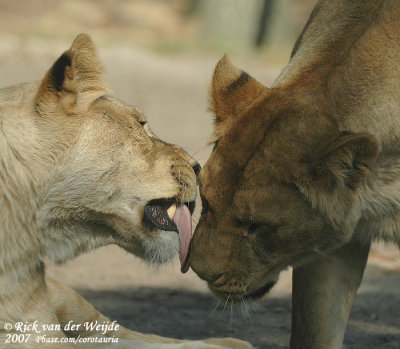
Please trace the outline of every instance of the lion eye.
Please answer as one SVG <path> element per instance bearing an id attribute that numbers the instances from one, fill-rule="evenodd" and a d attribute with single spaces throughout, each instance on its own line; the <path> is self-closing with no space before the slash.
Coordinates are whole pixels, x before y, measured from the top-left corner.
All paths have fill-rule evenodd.
<path id="1" fill-rule="evenodd" d="M 139 122 L 141 126 L 145 126 L 147 123 L 147 121 L 139 121 Z"/>
<path id="2" fill-rule="evenodd" d="M 220 140 L 216 140 L 214 143 L 212 151 L 213 151 L 217 148 L 219 141 Z"/>
<path id="3" fill-rule="evenodd" d="M 255 224 L 257 223 L 253 223 L 249 225 L 248 232 L 249 234 L 253 234 L 257 232 L 257 231 L 261 234 L 267 233 L 268 234 L 273 234 L 277 232 L 279 226 L 277 224 L 269 223 L 261 223 Z"/>

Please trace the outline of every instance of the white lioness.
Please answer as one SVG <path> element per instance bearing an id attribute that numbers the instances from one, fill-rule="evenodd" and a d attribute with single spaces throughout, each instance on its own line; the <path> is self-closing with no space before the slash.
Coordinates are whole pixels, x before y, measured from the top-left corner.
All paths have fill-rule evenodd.
<path id="1" fill-rule="evenodd" d="M 96 57 L 94 46 L 87 35 L 79 35 L 69 49 L 54 64 L 42 81 L 0 89 L 0 347 L 7 347 L 8 343 L 19 342 L 18 348 L 44 347 L 57 348 L 70 337 L 84 337 L 101 338 L 101 332 L 83 330 L 83 326 L 73 329 L 64 328 L 72 319 L 74 324 L 108 320 L 73 291 L 54 281 L 45 279 L 43 260 L 47 258 L 55 262 L 63 262 L 91 249 L 109 244 L 117 244 L 132 253 L 154 263 L 161 263 L 171 260 L 180 250 L 183 271 L 187 266 L 187 252 L 191 234 L 191 211 L 196 195 L 196 173 L 199 166 L 191 163 L 191 158 L 179 147 L 161 141 L 150 131 L 143 114 L 136 108 L 126 105 L 110 95 L 101 73 L 102 69 Z M 105 335 L 126 339 L 109 345 L 114 348 L 195 348 L 250 347 L 245 342 L 229 339 L 213 339 L 189 342 L 136 333 L 122 327 Z M 17 326 L 18 321 L 26 325 L 27 332 Z M 43 330 L 46 325 L 59 325 L 48 330 Z M 36 329 L 40 329 L 39 341 Z"/>

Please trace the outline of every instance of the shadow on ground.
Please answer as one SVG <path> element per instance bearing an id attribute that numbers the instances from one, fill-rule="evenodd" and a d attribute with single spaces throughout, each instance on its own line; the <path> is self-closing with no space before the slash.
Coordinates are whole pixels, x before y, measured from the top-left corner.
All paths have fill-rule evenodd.
<path id="1" fill-rule="evenodd" d="M 234 337 L 247 340 L 257 345 L 257 348 L 286 348 L 289 339 L 290 313 L 290 299 L 266 299 L 258 304 L 251 305 L 250 314 L 245 313 L 241 306 L 234 307 L 226 306 L 225 311 L 223 304 L 218 305 L 217 300 L 212 296 L 204 293 L 164 288 L 133 288 L 115 291 L 97 291 L 79 290 L 81 294 L 107 316 L 124 326 L 145 333 L 154 333 L 162 336 L 179 338 L 196 339 L 211 337 Z"/>
<path id="2" fill-rule="evenodd" d="M 249 306 L 250 314 L 240 306 L 233 308 L 227 306 L 224 311 L 223 305 L 218 306 L 216 301 L 212 294 L 164 288 L 132 288 L 115 291 L 99 291 L 79 290 L 82 295 L 110 318 L 127 327 L 145 333 L 155 333 L 162 336 L 192 339 L 229 336 L 248 340 L 260 349 L 274 349 L 285 348 L 289 347 L 291 301 L 289 297 L 283 298 L 264 298 L 260 301 Z M 384 275 L 371 269 L 361 291 L 357 296 L 346 335 L 344 349 L 364 349 L 399 348 L 400 324 L 400 300 L 390 285 L 398 284 L 399 274 Z M 385 281 L 381 282 L 383 277 Z"/>

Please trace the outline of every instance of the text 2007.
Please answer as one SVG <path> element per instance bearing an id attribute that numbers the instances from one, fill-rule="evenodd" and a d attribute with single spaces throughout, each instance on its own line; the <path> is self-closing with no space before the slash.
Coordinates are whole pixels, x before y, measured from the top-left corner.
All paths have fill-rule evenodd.
<path id="1" fill-rule="evenodd" d="M 17 343 L 27 343 L 31 335 L 32 334 L 6 334 L 6 338 L 5 342 L 6 344 Z"/>

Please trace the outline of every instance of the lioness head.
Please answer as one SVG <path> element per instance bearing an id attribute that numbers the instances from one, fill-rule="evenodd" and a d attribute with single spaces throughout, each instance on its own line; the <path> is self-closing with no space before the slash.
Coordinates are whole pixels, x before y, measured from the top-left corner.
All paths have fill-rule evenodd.
<path id="1" fill-rule="evenodd" d="M 210 288 L 219 296 L 233 300 L 261 296 L 272 287 L 282 269 L 304 263 L 314 256 L 336 248 L 350 239 L 360 214 L 357 204 L 357 189 L 377 155 L 377 144 L 373 136 L 340 131 L 330 115 L 331 111 L 324 109 L 324 103 L 313 103 L 305 92 L 308 82 L 295 86 L 284 86 L 268 89 L 247 74 L 236 69 L 225 56 L 218 64 L 214 72 L 211 89 L 211 106 L 215 114 L 215 142 L 213 152 L 199 175 L 201 200 L 203 205 L 201 217 L 193 237 L 190 264 L 196 273 L 208 282 Z"/>
<path id="2" fill-rule="evenodd" d="M 58 59 L 40 83 L 19 86 L 3 90 L 3 94 L 10 94 L 9 100 L 22 98 L 20 102 L 12 102 L 2 123 L 3 130 L 16 158 L 7 165 L 17 176 L 8 180 L 10 191 L 17 192 L 29 187 L 30 197 L 16 199 L 27 205 L 32 202 L 34 214 L 33 223 L 38 233 L 38 241 L 41 255 L 57 262 L 62 262 L 82 252 L 107 244 L 116 244 L 133 253 L 150 261 L 160 263 L 168 261 L 181 250 L 181 259 L 184 266 L 191 235 L 191 219 L 190 215 L 196 195 L 196 174 L 199 170 L 199 165 L 193 162 L 190 156 L 177 146 L 162 141 L 152 133 L 144 115 L 139 109 L 128 105 L 111 96 L 102 76 L 102 68 L 96 56 L 94 45 L 88 36 L 80 35 L 75 40 L 71 48 Z"/>

